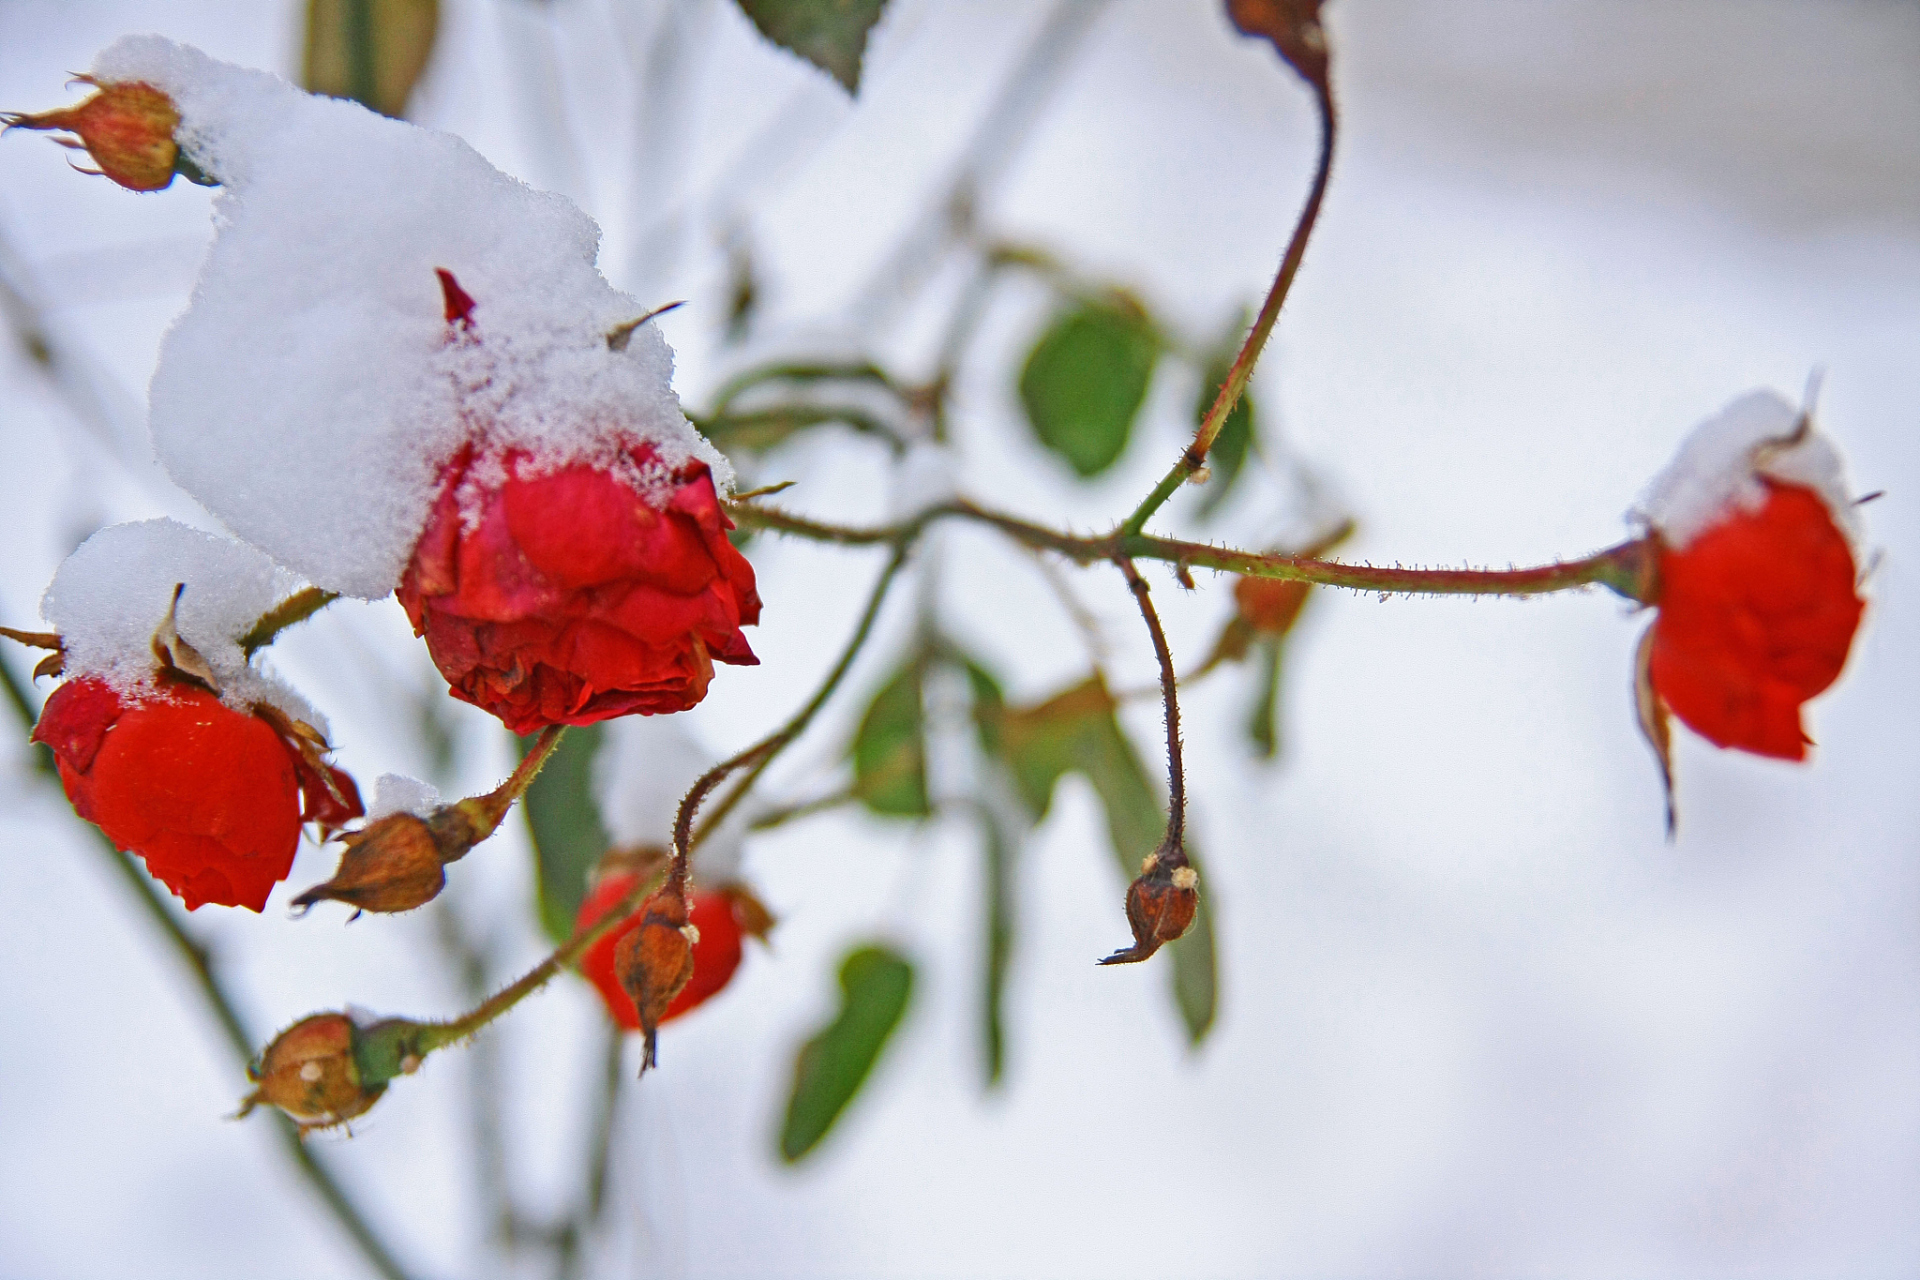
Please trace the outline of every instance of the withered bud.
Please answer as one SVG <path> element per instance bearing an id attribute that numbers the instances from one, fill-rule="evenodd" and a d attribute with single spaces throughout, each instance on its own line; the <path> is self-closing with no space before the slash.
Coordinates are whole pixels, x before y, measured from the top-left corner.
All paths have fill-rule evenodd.
<path id="1" fill-rule="evenodd" d="M 98 92 L 73 107 L 32 114 L 8 114 L 0 117 L 6 128 L 68 131 L 79 140 L 59 139 L 62 145 L 86 150 L 99 168 L 100 173 L 134 192 L 164 189 L 181 168 L 179 150 L 173 137 L 181 119 L 172 101 L 158 89 L 141 82 L 101 83 L 83 75 L 78 81 L 98 87 Z"/>
<path id="2" fill-rule="evenodd" d="M 1164 846 L 1145 859 L 1141 874 L 1130 884 L 1126 898 L 1126 912 L 1135 943 L 1100 960 L 1101 965 L 1136 963 L 1148 959 L 1164 944 L 1182 937 L 1191 925 L 1198 907 L 1198 872 L 1186 862 L 1183 851 Z"/>
<path id="3" fill-rule="evenodd" d="M 1329 46 L 1319 15 L 1324 0 L 1226 0 L 1229 20 L 1244 35 L 1265 37 L 1303 79 L 1324 89 L 1328 82 Z"/>
<path id="4" fill-rule="evenodd" d="M 671 885 L 650 896 L 641 906 L 641 926 L 621 938 L 614 954 L 614 973 L 623 989 L 633 1001 L 646 1042 L 641 1072 L 656 1064 L 657 1029 L 670 1004 L 694 975 L 693 943 L 699 936 L 689 921 L 689 908 L 683 891 Z"/>
<path id="5" fill-rule="evenodd" d="M 334 878 L 300 894 L 291 905 L 304 909 L 324 900 L 340 900 L 366 912 L 395 913 L 412 910 L 434 899 L 445 886 L 444 865 L 456 861 L 499 824 L 489 813 L 476 814 L 476 806 L 484 807 L 483 801 L 464 800 L 438 808 L 425 819 L 405 812 L 385 816 L 339 838 L 346 847 Z"/>
<path id="6" fill-rule="evenodd" d="M 242 1101 L 240 1117 L 262 1103 L 277 1106 L 297 1123 L 302 1133 L 342 1124 L 368 1111 L 385 1091 L 385 1082 L 365 1083 L 355 1056 L 356 1024 L 342 1013 L 321 1013 L 304 1018 L 278 1035 L 248 1071 L 257 1088 Z"/>

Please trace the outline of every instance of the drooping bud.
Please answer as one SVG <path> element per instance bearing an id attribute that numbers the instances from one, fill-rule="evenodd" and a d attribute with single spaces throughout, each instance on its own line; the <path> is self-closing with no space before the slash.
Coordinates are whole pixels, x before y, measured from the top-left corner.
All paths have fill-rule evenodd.
<path id="1" fill-rule="evenodd" d="M 436 898 L 445 886 L 444 865 L 458 860 L 499 825 L 497 809 L 490 796 L 463 800 L 436 808 L 424 818 L 407 812 L 389 814 L 339 838 L 345 847 L 335 877 L 300 894 L 291 905 L 304 909 L 326 899 L 345 902 L 361 911 L 388 914 L 413 910 Z"/>
<path id="2" fill-rule="evenodd" d="M 297 1123 L 302 1133 L 342 1124 L 368 1111 L 385 1091 L 386 1081 L 364 1081 L 355 1052 L 357 1032 L 353 1019 L 342 1013 L 322 1013 L 306 1017 L 278 1035 L 248 1071 L 257 1088 L 243 1101 L 239 1115 L 243 1116 L 262 1103 L 278 1107 Z"/>
<path id="3" fill-rule="evenodd" d="M 1184 935 L 1192 923 L 1198 907 L 1198 872 L 1186 861 L 1183 851 L 1163 846 L 1145 859 L 1140 875 L 1130 884 L 1126 898 L 1126 912 L 1135 943 L 1100 960 L 1102 966 L 1145 961 L 1163 945 Z"/>
<path id="4" fill-rule="evenodd" d="M 693 947 L 700 934 L 689 920 L 689 906 L 684 890 L 671 885 L 648 898 L 641 908 L 639 926 L 618 941 L 614 958 L 615 976 L 633 1003 L 646 1044 L 641 1070 L 656 1065 L 657 1030 L 674 1000 L 693 977 L 695 966 Z"/>
<path id="5" fill-rule="evenodd" d="M 168 186 L 178 171 L 198 181 L 198 170 L 181 164 L 181 154 L 173 136 L 181 117 L 170 97 L 144 82 L 100 82 L 83 75 L 76 80 L 96 87 L 99 91 L 73 107 L 32 114 L 0 114 L 0 122 L 8 128 L 68 131 L 78 139 L 55 139 L 63 145 L 87 151 L 103 175 L 131 191 L 156 191 Z"/>

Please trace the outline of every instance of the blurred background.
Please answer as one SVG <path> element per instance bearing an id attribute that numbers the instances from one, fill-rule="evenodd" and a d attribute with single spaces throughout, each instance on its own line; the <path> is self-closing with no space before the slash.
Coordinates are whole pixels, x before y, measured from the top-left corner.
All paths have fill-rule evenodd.
<path id="1" fill-rule="evenodd" d="M 1300 523 L 1303 486 L 1359 524 L 1343 555 L 1425 564 L 1534 562 L 1615 542 L 1631 502 L 1693 424 L 1742 391 L 1826 372 L 1821 422 L 1846 454 L 1878 557 L 1849 672 L 1809 712 L 1819 751 L 1800 768 L 1679 741 L 1680 838 L 1664 841 L 1657 771 L 1632 722 L 1628 662 L 1642 622 L 1601 593 L 1523 603 L 1316 596 L 1287 651 L 1281 758 L 1253 761 L 1240 733 L 1250 674 L 1227 670 L 1187 699 L 1189 764 L 1220 950 L 1218 1023 L 1191 1049 L 1156 968 L 1095 970 L 1124 927 L 1097 799 L 1072 778 L 1021 859 L 1004 1081 L 985 1087 L 977 1048 L 980 858 L 972 825 L 827 814 L 753 838 L 746 871 L 783 923 L 722 996 L 662 1035 L 662 1068 L 619 1099 L 606 1215 L 579 1262 L 591 1276 L 1910 1276 L 1920 1269 L 1920 616 L 1913 590 L 1920 369 L 1920 4 L 1892 0 L 1341 0 L 1327 7 L 1345 135 L 1318 234 L 1259 375 L 1261 473 L 1208 525 L 1183 496 L 1159 526 L 1256 545 Z M 924 373 L 964 276 L 942 239 L 949 194 L 964 176 L 974 225 L 1134 291 L 1173 329 L 1210 343 L 1262 294 L 1308 183 L 1315 129 L 1308 97 L 1277 59 L 1204 2 L 891 4 L 872 37 L 858 99 L 758 36 L 729 0 L 442 0 L 438 41 L 406 114 L 465 138 L 503 170 L 579 201 L 604 227 L 602 270 L 663 316 L 694 409 L 752 352 L 875 353 Z M 246 1086 L 178 961 L 15 738 L 0 777 L 0 1276 L 343 1277 L 369 1274 L 259 1118 L 225 1122 Z M 26 627 L 59 560 L 99 524 L 162 514 L 209 524 L 147 458 L 143 394 L 165 326 L 185 305 L 209 234 L 209 193 L 185 184 L 145 197 L 69 172 L 66 153 L 19 132 L 0 141 L 0 269 L 12 337 L 0 352 L 0 504 L 9 514 L 0 621 Z M 490 1048 L 439 1054 L 345 1136 L 311 1140 L 414 1276 L 546 1275 L 549 1255 L 505 1242 L 497 1206 L 550 1222 L 580 1198 L 604 1015 L 571 977 L 486 1034 Z M 356 922 L 205 909 L 194 916 L 259 1040 L 308 1011 L 345 1004 L 438 1017 L 470 1003 L 450 950 L 497 983 L 543 955 L 524 834 L 516 824 L 459 866 L 446 909 Z M 1014 382 L 1052 299 L 1021 282 L 995 293 L 953 391 L 958 484 L 999 505 L 1086 530 L 1128 511 L 1185 444 L 1198 374 L 1164 365 L 1121 462 L 1083 484 L 1027 435 Z M 496 722 L 448 699 L 393 601 L 338 605 L 276 646 L 276 664 L 331 717 L 340 760 L 364 782 L 390 770 L 490 788 L 512 763 Z M 117 35 L 153 29 L 234 62 L 298 74 L 305 4 L 0 1 L 0 106 L 41 110 Z M 717 755 L 745 745 L 800 703 L 843 642 L 879 557 L 758 537 L 761 667 L 724 671 L 686 723 Z M 867 1088 L 813 1158 L 788 1168 L 774 1154 L 794 1046 L 832 1013 L 835 958 L 861 938 L 884 938 L 918 963 L 916 1000 Z M 1030 702 L 1085 676 L 1088 646 L 1032 562 L 978 533 L 948 531 L 939 543 L 941 614 Z M 750 482 L 798 481 L 782 503 L 853 524 L 912 508 L 914 479 L 879 449 L 833 430 L 754 458 Z M 832 776 L 861 707 L 907 644 L 912 605 L 898 600 L 832 711 L 771 778 L 796 796 Z M 1151 681 L 1153 657 L 1115 574 L 1075 575 L 1117 687 Z M 1185 594 L 1151 573 L 1182 666 L 1203 654 L 1232 604 L 1224 581 Z M 1157 774 L 1158 707 L 1141 701 L 1124 718 Z M 303 846 L 290 886 L 323 880 L 334 854 Z M 754 293 L 746 345 L 726 337 L 743 281 Z"/>

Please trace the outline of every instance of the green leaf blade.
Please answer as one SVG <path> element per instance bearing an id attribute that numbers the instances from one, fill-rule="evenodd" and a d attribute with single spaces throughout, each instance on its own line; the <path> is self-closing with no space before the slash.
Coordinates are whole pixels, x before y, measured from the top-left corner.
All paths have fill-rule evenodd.
<path id="1" fill-rule="evenodd" d="M 855 792 L 870 811 L 880 815 L 922 818 L 931 815 L 926 773 L 923 684 L 925 661 L 917 657 L 894 674 L 870 702 L 851 749 L 855 772 Z"/>
<path id="2" fill-rule="evenodd" d="M 1101 474 L 1123 455 L 1149 384 L 1161 345 L 1149 322 L 1134 308 L 1112 304 L 1089 303 L 1062 315 L 1041 335 L 1024 363 L 1017 388 L 1035 438 L 1085 480 Z"/>
<path id="3" fill-rule="evenodd" d="M 857 94 L 870 32 L 881 16 L 887 0 L 737 0 L 742 11 L 765 38 L 809 62 L 832 76 L 849 94 Z"/>
<path id="4" fill-rule="evenodd" d="M 602 820 L 593 786 L 594 761 L 605 740 L 604 724 L 571 727 L 520 802 L 535 852 L 540 920 L 548 937 L 562 944 L 573 934 L 577 912 L 585 895 L 588 875 L 612 843 Z M 531 736 L 518 739 L 522 756 L 536 739 Z"/>
<path id="5" fill-rule="evenodd" d="M 793 1087 L 778 1144 L 783 1161 L 792 1164 L 804 1158 L 817 1147 L 867 1080 L 875 1063 L 906 1011 L 915 979 L 911 963 L 891 948 L 869 944 L 850 951 L 838 971 L 843 1003 L 834 1020 L 804 1044 L 796 1057 Z"/>

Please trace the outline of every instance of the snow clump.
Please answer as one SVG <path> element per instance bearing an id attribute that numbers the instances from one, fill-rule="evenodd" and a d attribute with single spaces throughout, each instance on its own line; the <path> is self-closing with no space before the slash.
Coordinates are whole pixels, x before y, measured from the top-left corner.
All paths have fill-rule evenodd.
<path id="1" fill-rule="evenodd" d="M 100 81 L 145 81 L 170 96 L 182 117 L 176 136 L 186 156 L 218 184 L 216 231 L 189 308 L 167 334 L 149 392 L 155 450 L 174 479 L 238 534 L 319 587 L 376 600 L 396 586 L 425 521 L 442 467 L 465 444 L 526 451 L 538 466 L 613 465 L 636 439 L 650 442 L 665 469 L 704 460 L 723 494 L 732 481 L 728 464 L 688 423 L 671 388 L 672 354 L 655 325 L 642 325 L 616 353 L 607 333 L 650 309 L 610 286 L 596 268 L 599 228 L 564 197 L 536 191 L 497 170 L 461 139 L 379 116 L 352 102 L 308 95 L 275 76 L 226 64 L 156 36 L 125 37 L 101 53 L 91 73 Z M 464 340 L 452 341 L 436 269 L 448 269 L 477 304 Z"/>
<path id="2" fill-rule="evenodd" d="M 1809 426 L 1797 441 L 1793 439 L 1804 417 L 1810 417 L 1814 386 L 1810 384 L 1807 409 L 1798 408 L 1775 390 L 1755 390 L 1738 398 L 1694 429 L 1670 464 L 1652 481 L 1630 516 L 1659 532 L 1671 549 L 1678 550 L 1736 509 L 1756 512 L 1766 503 L 1767 491 L 1761 477 L 1812 489 L 1827 504 L 1837 526 L 1856 542 L 1863 532 L 1836 449 Z"/>
<path id="3" fill-rule="evenodd" d="M 256 623 L 298 584 L 255 548 L 164 519 L 110 526 L 95 533 L 63 562 L 41 601 L 41 615 L 63 639 L 65 676 L 99 678 L 131 702 L 151 692 L 157 663 L 153 642 L 181 585 L 175 625 L 180 637 L 208 662 L 224 702 L 243 712 L 263 701 L 325 733 L 326 723 L 307 702 L 248 658 L 240 642 Z"/>

